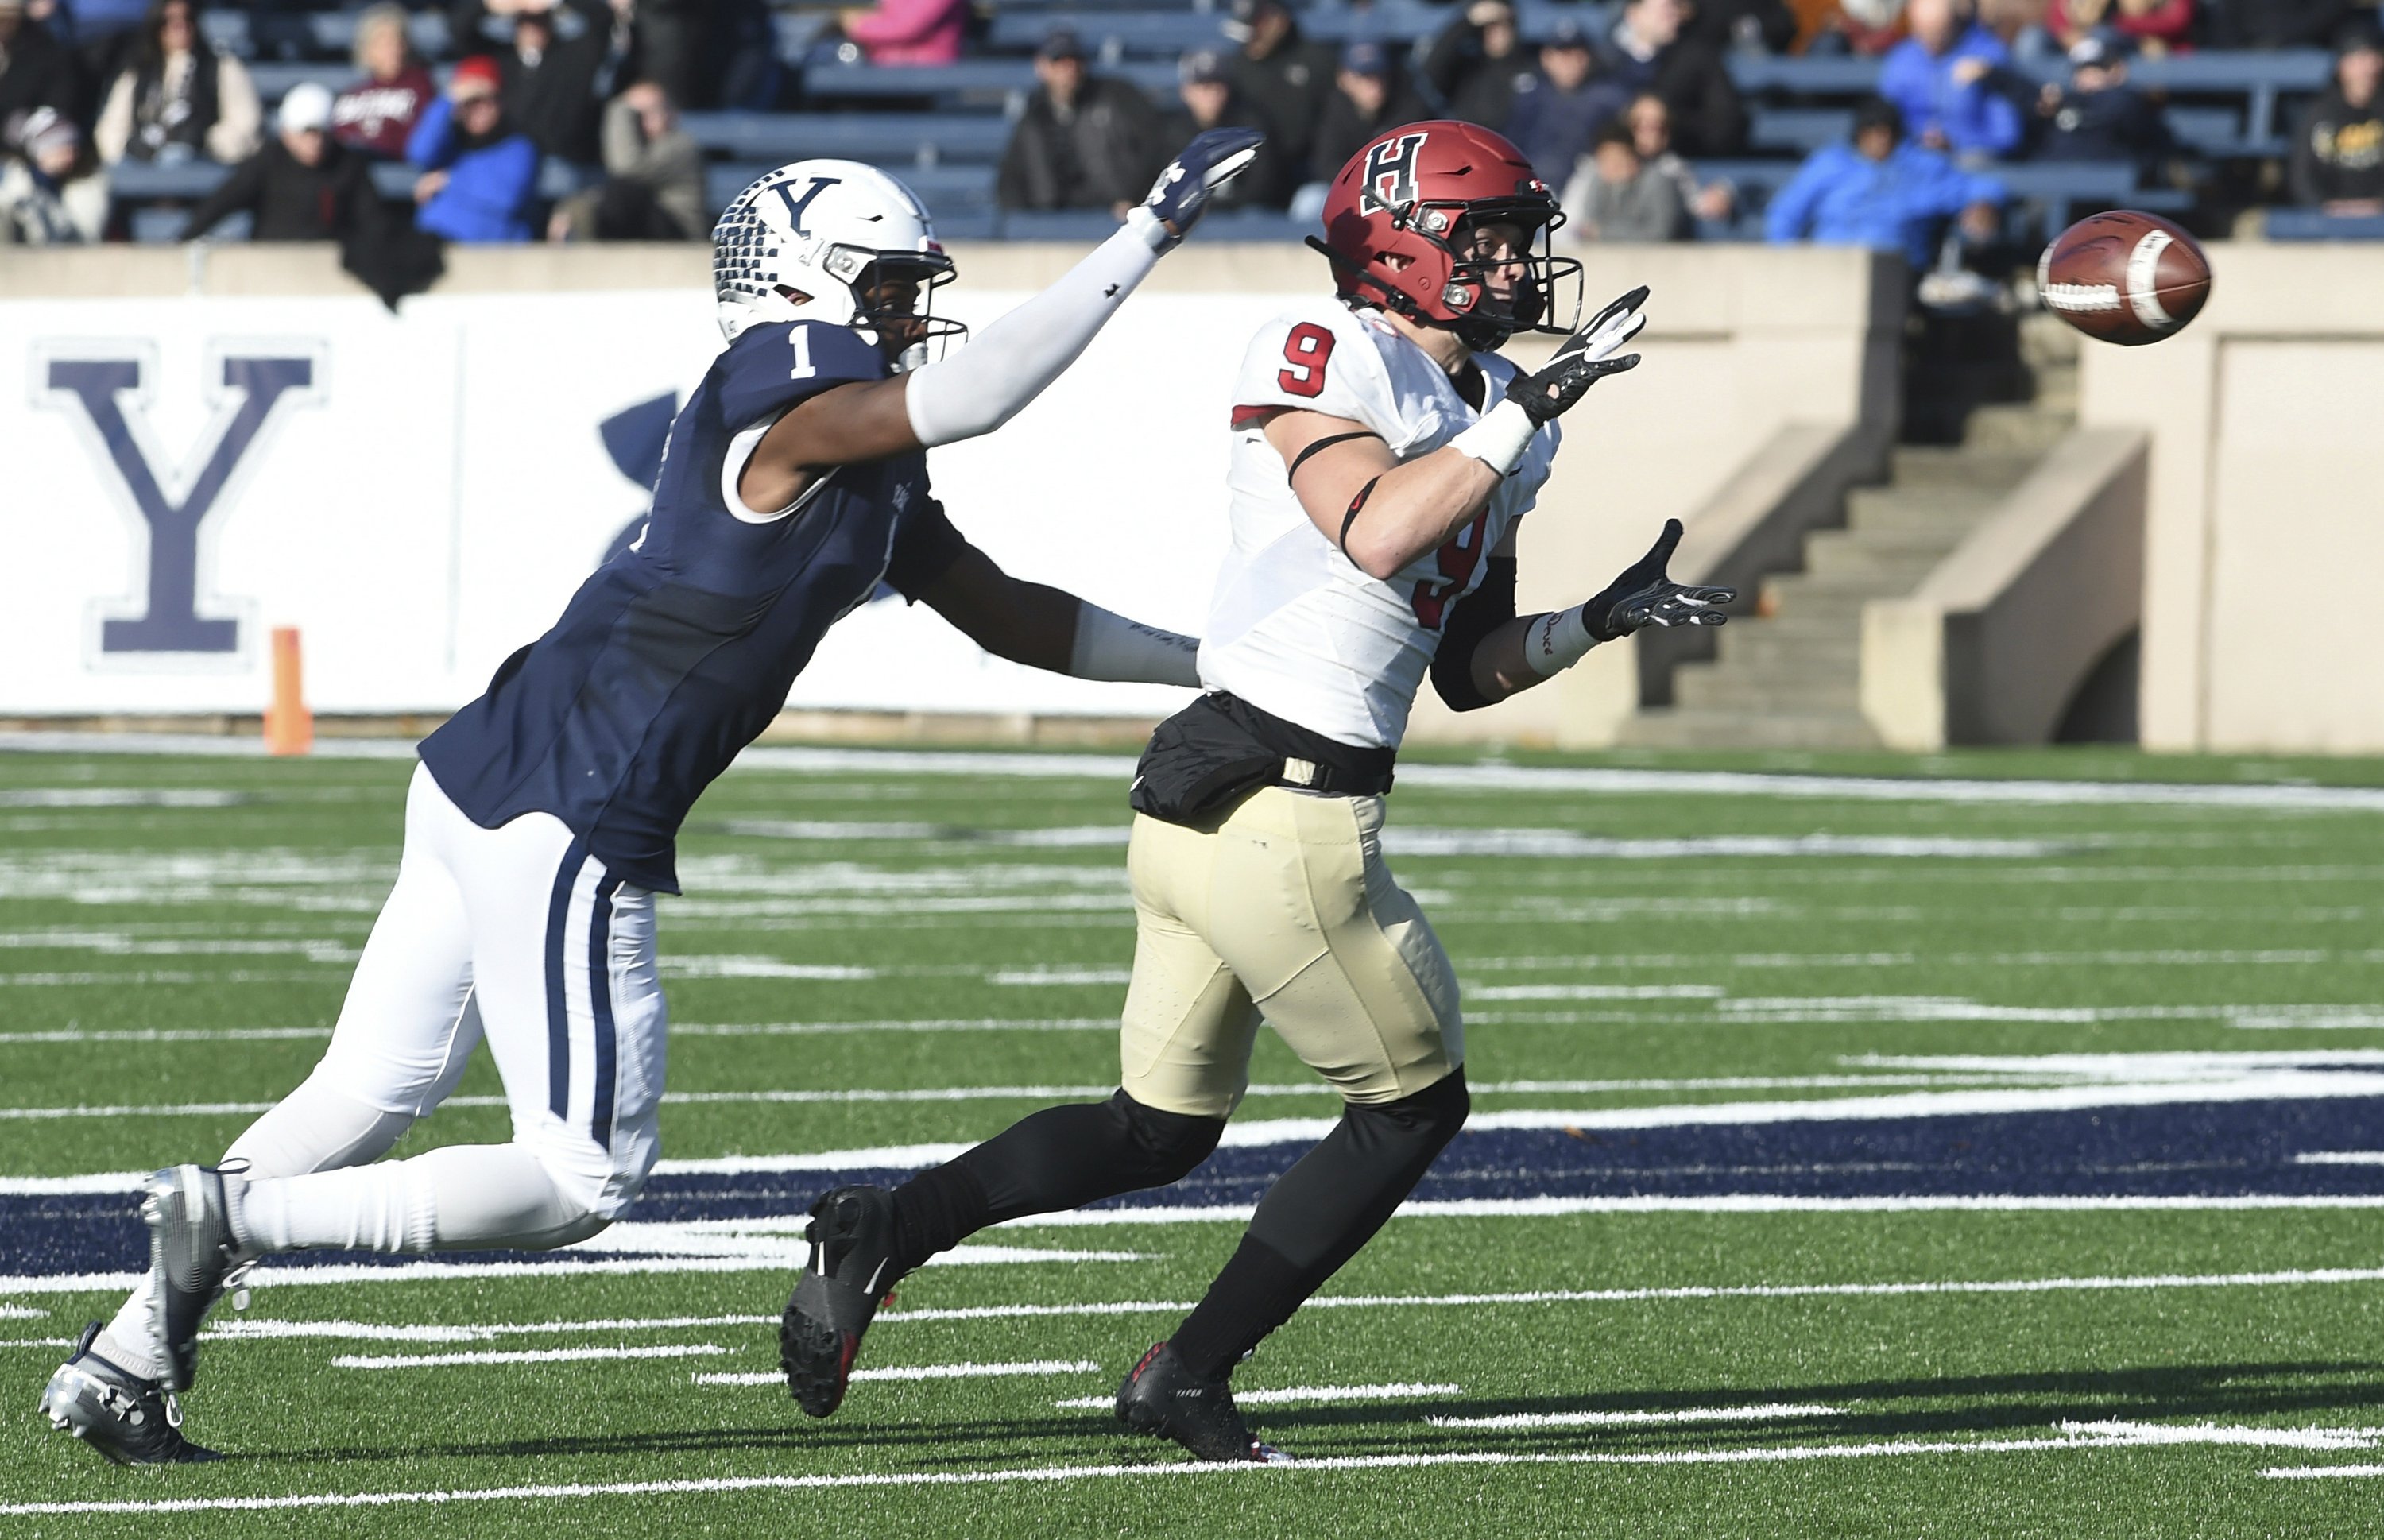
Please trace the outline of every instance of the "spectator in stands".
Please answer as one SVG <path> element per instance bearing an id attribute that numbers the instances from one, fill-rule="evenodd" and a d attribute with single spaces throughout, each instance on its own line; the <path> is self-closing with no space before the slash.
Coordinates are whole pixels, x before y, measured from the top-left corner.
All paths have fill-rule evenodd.
<path id="1" fill-rule="evenodd" d="M 1685 0 L 1630 0 L 1598 56 L 1604 76 L 1630 96 L 1649 92 L 1662 98 L 1670 109 L 1674 140 L 1681 152 L 1691 156 L 1730 155 L 1744 146 L 1746 115 L 1720 54 L 1708 43 L 1682 32 L 1689 15 Z"/>
<path id="2" fill-rule="evenodd" d="M 1619 85 L 1596 76 L 1590 41 L 1578 23 L 1568 18 L 1556 22 L 1539 49 L 1539 72 L 1526 78 L 1504 132 L 1551 187 L 1562 188 L 1600 129 L 1620 118 L 1630 99 Z"/>
<path id="3" fill-rule="evenodd" d="M 428 70 L 413 53 L 404 8 L 391 2 L 373 6 L 359 16 L 354 31 L 354 61 L 363 78 L 339 93 L 333 108 L 332 133 L 341 144 L 376 159 L 402 160 L 410 133 L 438 91 Z"/>
<path id="4" fill-rule="evenodd" d="M 1912 35 L 1884 56 L 1879 85 L 1880 95 L 1895 104 L 1921 147 L 1950 153 L 1965 160 L 2006 157 L 2019 147 L 2025 124 L 2008 88 L 2009 53 L 1999 39 L 1977 23 L 1968 0 L 1911 0 L 1906 9 Z"/>
<path id="5" fill-rule="evenodd" d="M 1158 115 L 1142 93 L 1128 81 L 1088 74 L 1080 41 L 1073 31 L 1060 27 L 1048 34 L 1035 59 L 1038 87 L 1030 95 L 1000 164 L 997 186 L 997 199 L 1005 209 L 1109 209 L 1121 217 L 1143 194 L 1165 160 L 1157 134 Z"/>
<path id="6" fill-rule="evenodd" d="M 219 56 L 199 33 L 192 0 L 157 0 L 138 35 L 126 65 L 109 90 L 93 135 L 100 155 L 108 165 L 126 158 L 146 161 L 205 156 L 229 164 L 243 160 L 256 149 L 260 139 L 261 104 L 245 68 L 237 58 Z"/>
<path id="7" fill-rule="evenodd" d="M 2043 24 L 2055 42 L 2066 50 L 2074 47 L 2100 29 L 2111 28 L 2136 47 L 2160 51 L 2189 43 L 2196 19 L 2195 0 L 2050 0 Z"/>
<path id="8" fill-rule="evenodd" d="M 684 241 L 710 232 L 705 214 L 702 149 L 679 123 L 674 106 L 659 85 L 649 81 L 634 84 L 606 106 L 602 132 L 606 180 L 559 204 L 549 222 L 549 240 Z"/>
<path id="9" fill-rule="evenodd" d="M 1392 127 L 1430 117 L 1428 110 L 1395 81 L 1387 50 L 1379 43 L 1361 39 L 1345 46 L 1335 78 L 1335 92 L 1326 104 L 1311 150 L 1307 175 L 1310 183 L 1330 184 L 1354 155 L 1378 135 Z"/>
<path id="10" fill-rule="evenodd" d="M 17 114 L 47 106 L 68 119 L 78 117 L 81 101 L 79 78 L 72 56 L 44 23 L 28 15 L 23 0 L 0 0 L 0 122 Z"/>
<path id="11" fill-rule="evenodd" d="M 502 79 L 501 101 L 507 122 L 544 154 L 583 166 L 597 163 L 596 121 L 600 104 L 596 79 L 625 37 L 618 35 L 629 1 L 622 0 L 619 16 L 606 0 L 459 0 L 451 12 L 450 30 L 458 40 L 478 39 L 486 18 L 513 18 L 511 45 L 494 56 Z"/>
<path id="12" fill-rule="evenodd" d="M 1597 131 L 1591 153 L 1583 157 L 1578 170 L 1566 186 L 1561 203 L 1569 217 L 1559 234 L 1571 242 L 1656 242 L 1686 240 L 1693 232 L 1692 219 L 1677 181 L 1640 156 L 1634 135 L 1626 122 L 1611 120 Z"/>
<path id="13" fill-rule="evenodd" d="M 1426 81 L 1443 103 L 1447 116 L 1503 131 L 1509 120 L 1521 83 L 1531 77 L 1530 61 L 1521 47 L 1515 11 L 1509 0 L 1474 0 L 1434 39 L 1422 68 Z"/>
<path id="14" fill-rule="evenodd" d="M 1977 242 L 1993 239 L 2007 193 L 1994 179 L 1962 170 L 1945 155 L 1904 140 L 1904 120 L 1898 108 L 1889 101 L 1875 98 L 1857 108 L 1852 143 L 1817 150 L 1773 198 L 1766 213 L 1767 238 L 1774 243 L 1812 242 L 1864 246 L 1876 251 L 1902 253 L 1916 272 L 1929 267 L 1946 221 L 1956 221 L 1963 236 Z"/>
<path id="15" fill-rule="evenodd" d="M 1690 34 L 1720 52 L 1737 51 L 1782 54 L 1790 51 L 1798 32 L 1798 18 L 1786 0 L 1698 0 L 1689 25 Z"/>
<path id="16" fill-rule="evenodd" d="M 1237 93 L 1273 125 L 1281 167 L 1300 168 L 1309 163 L 1318 124 L 1333 86 L 1337 55 L 1330 46 L 1305 39 L 1283 0 L 1233 0 L 1223 31 L 1240 46 L 1232 58 L 1233 83 Z"/>
<path id="17" fill-rule="evenodd" d="M 17 114 L 9 120 L 5 160 L 0 160 L 0 244 L 63 244 L 93 242 L 101 240 L 108 210 L 107 186 L 94 155 L 77 124 L 54 108 L 43 106 Z"/>
<path id="18" fill-rule="evenodd" d="M 2067 88 L 2048 82 L 2039 102 L 2044 127 L 2036 157 L 2055 161 L 2127 161 L 2144 170 L 2168 156 L 2174 148 L 2162 114 L 2142 93 L 2127 84 L 2129 44 L 2122 33 L 2105 28 L 2084 35 L 2067 51 L 2072 78 Z"/>
<path id="19" fill-rule="evenodd" d="M 946 65 L 960 59 L 969 12 L 968 0 L 879 0 L 874 8 L 846 12 L 840 23 L 844 36 L 862 46 L 871 64 L 878 66 Z"/>
<path id="20" fill-rule="evenodd" d="M 427 109 L 409 140 L 407 159 L 424 171 L 415 187 L 418 228 L 448 240 L 467 242 L 523 242 L 533 238 L 528 215 L 538 180 L 540 156 L 533 142 L 507 120 L 500 94 L 502 72 L 497 60 L 477 55 L 457 64 L 444 93 Z"/>
<path id="21" fill-rule="evenodd" d="M 2333 84 L 2306 109 L 2296 130 L 2289 173 L 2294 202 L 2341 217 L 2374 216 L 2384 212 L 2384 109 L 2378 99 L 2379 81 L 2384 80 L 2384 36 L 2371 20 L 2350 23 L 2338 41 Z"/>
<path id="22" fill-rule="evenodd" d="M 1806 51 L 1819 56 L 1881 56 L 1902 40 L 1904 0 L 1838 0 L 1827 8 L 1807 40 Z"/>
<path id="23" fill-rule="evenodd" d="M 1671 147 L 1670 111 L 1660 97 L 1645 93 L 1632 101 L 1623 118 L 1632 131 L 1634 149 L 1642 161 L 1674 182 L 1685 205 L 1695 218 L 1715 221 L 1730 220 L 1734 211 L 1737 190 L 1727 180 L 1700 183 L 1692 166 Z"/>
<path id="24" fill-rule="evenodd" d="M 1161 147 L 1183 144 L 1200 132 L 1222 127 L 1251 128 L 1271 136 L 1249 168 L 1218 192 L 1211 201 L 1213 208 L 1283 207 L 1291 191 L 1273 140 L 1273 128 L 1261 112 L 1233 87 L 1231 68 L 1223 54 L 1212 48 L 1185 53 L 1178 64 L 1180 110 L 1164 118 L 1157 142 Z"/>
<path id="25" fill-rule="evenodd" d="M 185 241 L 202 238 L 228 215 L 243 210 L 254 217 L 252 240 L 270 242 L 343 241 L 379 228 L 381 206 L 365 156 L 340 144 L 333 136 L 334 101 L 328 88 L 307 81 L 292 88 L 278 108 L 275 137 L 232 170 L 231 175 L 192 211 L 181 236 Z"/>
<path id="26" fill-rule="evenodd" d="M 2208 43 L 2218 48 L 2268 50 L 2328 46 L 2353 10 L 2346 0 L 2213 0 L 2208 29 Z"/>

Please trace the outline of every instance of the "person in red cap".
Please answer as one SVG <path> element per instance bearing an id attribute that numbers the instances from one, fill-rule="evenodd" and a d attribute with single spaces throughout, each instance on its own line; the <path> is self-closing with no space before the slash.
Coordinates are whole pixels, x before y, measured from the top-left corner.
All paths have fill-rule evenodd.
<path id="1" fill-rule="evenodd" d="M 473 242 L 527 242 L 534 237 L 528 215 L 537 182 L 540 155 L 531 142 L 507 123 L 499 99 L 500 73 L 494 59 L 476 55 L 458 63 L 444 94 L 426 111 L 407 141 L 407 159 L 424 171 L 415 189 L 418 228 L 452 241 Z"/>

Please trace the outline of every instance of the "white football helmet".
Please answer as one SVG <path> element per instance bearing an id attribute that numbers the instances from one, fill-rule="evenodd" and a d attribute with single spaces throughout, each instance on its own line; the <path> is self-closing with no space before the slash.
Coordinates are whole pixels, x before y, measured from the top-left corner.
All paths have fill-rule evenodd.
<path id="1" fill-rule="evenodd" d="M 720 326 L 728 341 L 758 323 L 811 318 L 865 330 L 883 342 L 888 330 L 904 344 L 900 367 L 913 366 L 966 330 L 960 323 L 931 317 L 932 290 L 956 276 L 956 266 L 941 250 L 925 206 L 901 182 L 872 166 L 836 158 L 792 162 L 759 179 L 727 205 L 714 231 L 715 292 Z M 915 283 L 918 302 L 911 311 L 873 304 L 872 287 L 887 283 Z"/>

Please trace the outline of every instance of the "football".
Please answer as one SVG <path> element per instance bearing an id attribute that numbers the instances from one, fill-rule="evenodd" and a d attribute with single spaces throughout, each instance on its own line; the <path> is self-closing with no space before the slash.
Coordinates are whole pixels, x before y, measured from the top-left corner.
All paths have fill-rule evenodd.
<path id="1" fill-rule="evenodd" d="M 2131 346 L 2159 342 L 2186 327 L 2206 304 L 2213 279 L 2207 258 L 2192 236 L 2173 223 L 2145 213 L 2121 210 L 2092 215 L 2069 227 L 2044 251 L 2039 265 L 2039 286 L 2044 305 L 2080 331 L 2103 341 Z"/>

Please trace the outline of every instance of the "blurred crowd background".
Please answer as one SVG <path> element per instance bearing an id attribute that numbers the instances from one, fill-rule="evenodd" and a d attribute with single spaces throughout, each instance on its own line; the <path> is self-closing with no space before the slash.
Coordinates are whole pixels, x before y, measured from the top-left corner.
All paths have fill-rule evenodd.
<path id="1" fill-rule="evenodd" d="M 2331 0 L 1376 0 L 1372 5 L 1077 0 L 1069 5 L 892 0 L 857 10 L 737 0 L 459 0 L 450 6 L 205 6 L 191 0 L 0 0 L 0 240 L 31 243 L 205 239 L 341 242 L 357 274 L 388 296 L 430 282 L 446 242 L 702 240 L 726 198 L 769 166 L 814 155 L 870 160 L 910 180 L 950 237 L 1083 239 L 1121 215 L 1185 138 L 1220 123 L 1263 128 L 1269 145 L 1213 235 L 1290 240 L 1312 229 L 1328 182 L 1371 136 L 1410 118 L 1459 117 L 1508 133 L 1564 201 L 1567 241 L 1816 240 L 1899 252 L 1951 300 L 2082 211 L 2123 205 L 2172 214 L 2204 235 L 2384 236 L 2384 37 L 2373 7 Z"/>

